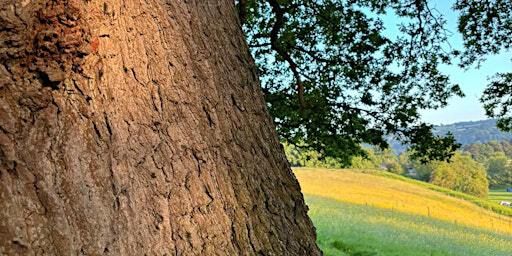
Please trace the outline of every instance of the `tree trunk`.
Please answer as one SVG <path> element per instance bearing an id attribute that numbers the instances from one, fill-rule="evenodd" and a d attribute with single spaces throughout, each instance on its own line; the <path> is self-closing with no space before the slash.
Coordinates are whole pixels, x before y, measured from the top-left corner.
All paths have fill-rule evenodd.
<path id="1" fill-rule="evenodd" d="M 319 255 L 314 232 L 299 186 L 288 165 L 265 106 L 253 63 L 244 40 L 232 0 L 163 1 L 66 0 L 0 0 L 0 255 Z"/>

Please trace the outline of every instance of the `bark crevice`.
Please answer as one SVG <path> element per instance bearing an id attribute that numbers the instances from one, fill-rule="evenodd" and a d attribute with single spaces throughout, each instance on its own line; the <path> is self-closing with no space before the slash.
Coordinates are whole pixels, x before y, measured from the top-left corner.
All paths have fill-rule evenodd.
<path id="1" fill-rule="evenodd" d="M 238 21 L 236 9 L 232 1 L 169 1 L 165 2 L 50 0 L 18 1 L 0 0 L 0 41 L 4 43 L 0 47 L 0 210 L 0 255 L 72 254 L 81 255 L 164 255 L 169 252 L 178 255 L 318 255 L 314 231 L 296 180 L 288 166 L 270 119 Z"/>

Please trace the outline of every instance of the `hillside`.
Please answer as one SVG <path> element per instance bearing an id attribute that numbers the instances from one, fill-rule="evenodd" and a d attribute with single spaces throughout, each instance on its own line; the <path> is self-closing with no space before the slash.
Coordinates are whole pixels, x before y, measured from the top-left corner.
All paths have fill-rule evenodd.
<path id="1" fill-rule="evenodd" d="M 496 126 L 496 120 L 490 120 L 485 120 L 470 122 L 462 122 L 446 125 L 435 126 L 435 130 L 436 134 L 444 135 L 448 132 L 452 132 L 458 142 L 464 145 L 476 143 L 485 143 L 494 140 L 512 140 L 512 133 L 503 132 L 499 130 Z"/>
<path id="2" fill-rule="evenodd" d="M 512 133 L 502 132 L 496 126 L 496 120 L 491 119 L 487 120 L 466 122 L 460 122 L 451 124 L 435 126 L 434 133 L 438 135 L 444 135 L 448 132 L 452 133 L 457 141 L 463 145 L 467 145 L 477 143 L 484 143 L 495 140 L 499 141 L 506 140 L 512 140 Z M 396 140 L 390 139 L 390 145 L 396 153 L 401 153 L 407 148 Z"/>
<path id="3" fill-rule="evenodd" d="M 512 255 L 512 218 L 497 214 L 468 201 L 447 195 L 412 182 L 377 175 L 345 170 L 305 169 L 296 169 L 295 173 L 300 183 L 310 210 L 310 215 L 317 229 L 318 235 L 318 242 L 327 255 L 500 255 Z"/>

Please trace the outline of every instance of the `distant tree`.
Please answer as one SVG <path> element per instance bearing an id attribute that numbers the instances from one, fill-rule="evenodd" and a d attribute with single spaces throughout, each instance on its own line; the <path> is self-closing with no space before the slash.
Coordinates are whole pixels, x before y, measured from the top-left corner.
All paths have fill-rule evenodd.
<path id="1" fill-rule="evenodd" d="M 372 149 L 366 149 L 366 153 L 365 156 L 356 156 L 352 158 L 350 168 L 361 169 L 377 169 L 380 167 L 380 163 L 377 157 Z"/>
<path id="2" fill-rule="evenodd" d="M 487 143 L 483 144 L 477 143 L 478 144 L 473 144 L 467 145 L 462 148 L 463 151 L 469 153 L 472 157 L 472 158 L 481 163 L 485 163 L 488 158 L 495 154 L 495 150 Z"/>
<path id="3" fill-rule="evenodd" d="M 390 149 L 386 149 L 382 150 L 376 149 L 376 157 L 378 158 L 380 168 L 385 169 L 385 170 L 396 174 L 400 174 L 401 175 L 405 173 L 405 169 L 403 167 L 400 163 L 398 156 Z"/>
<path id="4" fill-rule="evenodd" d="M 481 163 L 485 164 L 489 158 L 493 156 L 498 153 L 503 153 L 507 158 L 512 158 L 512 142 L 504 140 L 506 141 L 492 141 L 485 143 L 479 144 L 481 143 L 467 145 L 462 148 L 462 151 L 469 153 L 475 160 Z"/>
<path id="5" fill-rule="evenodd" d="M 429 182 L 434 168 L 434 162 L 428 163 L 423 163 L 416 159 L 410 157 L 414 153 L 410 151 L 406 151 L 400 155 L 399 160 L 400 164 L 404 170 L 411 170 L 411 173 L 404 173 L 412 178 L 427 182 Z"/>
<path id="6" fill-rule="evenodd" d="M 336 159 L 331 157 L 324 157 L 316 151 L 299 145 L 292 145 L 287 143 L 283 143 L 284 149 L 288 160 L 292 167 L 306 167 L 329 168 L 342 168 L 343 164 Z"/>
<path id="7" fill-rule="evenodd" d="M 485 197 L 488 193 L 488 182 L 485 169 L 482 165 L 474 160 L 467 154 L 456 153 L 450 162 L 434 162 L 429 164 L 433 170 L 430 181 L 433 184 L 480 197 Z"/>
<path id="8" fill-rule="evenodd" d="M 497 153 L 488 159 L 486 163 L 487 175 L 489 182 L 491 186 L 499 186 L 508 185 L 512 184 L 512 169 L 511 160 L 503 153 Z"/>
<path id="9" fill-rule="evenodd" d="M 362 156 L 353 157 L 350 167 L 358 169 L 380 169 L 388 171 L 393 173 L 400 174 L 404 174 L 404 169 L 400 163 L 397 155 L 390 149 L 384 149 L 384 150 L 377 148 L 365 148 L 366 152 L 366 156 L 362 157 Z"/>
<path id="10" fill-rule="evenodd" d="M 398 174 L 404 174 L 404 169 L 400 163 L 397 155 L 392 150 L 388 149 L 383 150 L 371 147 L 364 148 L 365 152 L 365 156 L 355 156 L 353 157 L 349 166 L 339 161 L 338 159 L 330 157 L 324 157 L 323 155 L 316 151 L 300 145 L 292 145 L 287 143 L 283 143 L 284 149 L 289 162 L 293 167 L 306 167 L 329 168 L 341 168 L 346 167 L 358 169 L 381 169 Z"/>

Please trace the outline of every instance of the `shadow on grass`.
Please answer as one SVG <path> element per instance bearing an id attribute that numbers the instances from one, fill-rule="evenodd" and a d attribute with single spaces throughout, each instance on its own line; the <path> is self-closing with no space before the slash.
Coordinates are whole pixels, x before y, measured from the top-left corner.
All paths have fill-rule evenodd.
<path id="1" fill-rule="evenodd" d="M 341 241 L 337 240 L 336 240 L 331 243 L 332 247 L 343 252 L 344 253 L 351 256 L 379 256 L 378 252 L 373 251 L 369 251 L 351 246 Z"/>

